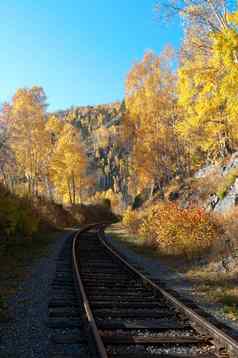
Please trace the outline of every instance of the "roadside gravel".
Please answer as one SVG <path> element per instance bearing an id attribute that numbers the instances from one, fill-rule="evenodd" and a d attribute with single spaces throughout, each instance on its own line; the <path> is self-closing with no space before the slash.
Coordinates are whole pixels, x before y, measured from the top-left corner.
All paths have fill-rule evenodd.
<path id="1" fill-rule="evenodd" d="M 127 247 L 125 244 L 111 237 L 108 233 L 106 236 L 106 240 L 120 253 L 133 265 L 138 267 L 142 271 L 150 278 L 156 280 L 160 280 L 164 282 L 168 288 L 172 289 L 180 293 L 184 297 L 188 298 L 192 300 L 205 311 L 214 316 L 218 320 L 230 327 L 238 334 L 238 321 L 233 321 L 228 319 L 222 312 L 222 306 L 218 304 L 214 303 L 209 304 L 205 304 L 201 302 L 201 297 L 198 292 L 195 285 L 185 277 L 182 273 L 175 271 L 172 269 L 159 262 L 159 259 L 155 258 L 151 258 L 140 254 Z"/>
<path id="2" fill-rule="evenodd" d="M 41 258 L 26 270 L 30 273 L 28 276 L 19 286 L 16 295 L 8 301 L 11 320 L 5 323 L 0 323 L 0 358 L 14 358 L 18 357 L 25 358 L 44 358 L 48 357 L 47 351 L 49 332 L 45 324 L 48 312 L 47 307 L 48 303 L 47 299 L 51 281 L 55 272 L 55 267 L 56 259 L 63 244 L 72 233 L 72 231 L 65 233 L 54 242 L 49 249 L 47 257 Z"/>

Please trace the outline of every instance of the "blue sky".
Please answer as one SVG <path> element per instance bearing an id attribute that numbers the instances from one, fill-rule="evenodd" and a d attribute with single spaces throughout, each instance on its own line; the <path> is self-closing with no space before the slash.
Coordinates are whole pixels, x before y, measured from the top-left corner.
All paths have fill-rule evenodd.
<path id="1" fill-rule="evenodd" d="M 42 85 L 48 97 L 49 110 L 63 109 L 75 105 L 95 104 L 112 102 L 123 98 L 125 77 L 134 62 L 141 59 L 145 51 L 151 49 L 159 53 L 168 42 L 178 49 L 182 34 L 179 24 L 175 22 L 169 26 L 159 23 L 154 8 L 157 0 L 122 0 L 118 1 L 106 0 L 9 0 L 0 2 L 0 12 L 1 16 L 0 27 L 1 40 L 0 45 L 0 102 L 10 99 L 18 87 L 30 87 L 34 85 Z"/>

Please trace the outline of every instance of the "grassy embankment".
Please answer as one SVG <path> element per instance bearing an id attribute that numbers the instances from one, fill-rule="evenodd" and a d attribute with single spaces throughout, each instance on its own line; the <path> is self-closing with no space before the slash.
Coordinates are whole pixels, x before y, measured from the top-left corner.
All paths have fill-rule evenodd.
<path id="1" fill-rule="evenodd" d="M 238 320 L 238 287 L 237 270 L 235 269 L 229 272 L 223 270 L 220 263 L 222 259 L 231 253 L 227 248 L 226 242 L 232 235 L 234 245 L 234 234 L 237 233 L 237 227 L 234 227 L 236 211 L 226 217 L 221 218 L 213 217 L 197 209 L 181 211 L 173 205 L 159 204 L 159 206 L 155 205 L 154 208 L 148 208 L 140 212 L 126 212 L 123 219 L 124 225 L 116 226 L 108 231 L 111 237 L 119 242 L 126 247 L 139 254 L 153 259 L 157 259 L 162 263 L 175 270 L 183 274 L 191 284 L 192 290 L 198 298 L 200 303 L 206 305 L 215 304 L 224 316 L 232 320 Z M 218 265 L 221 266 L 218 272 Z M 171 212 L 169 216 L 169 209 Z"/>

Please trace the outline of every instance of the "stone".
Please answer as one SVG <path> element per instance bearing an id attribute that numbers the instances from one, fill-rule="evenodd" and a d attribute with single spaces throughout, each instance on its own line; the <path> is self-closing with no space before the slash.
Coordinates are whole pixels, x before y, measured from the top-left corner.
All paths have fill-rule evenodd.
<path id="1" fill-rule="evenodd" d="M 209 196 L 208 200 L 205 206 L 205 209 L 208 211 L 214 210 L 216 206 L 220 200 L 220 198 L 215 194 L 217 193 L 211 193 Z"/>
<path id="2" fill-rule="evenodd" d="M 230 159 L 228 163 L 224 168 L 223 166 L 223 170 L 222 175 L 224 176 L 228 174 L 229 174 L 229 172 L 233 169 L 238 168 L 238 151 L 232 154 Z"/>
<path id="3" fill-rule="evenodd" d="M 214 209 L 215 212 L 218 212 L 223 213 L 228 211 L 232 209 L 237 205 L 238 201 L 238 178 L 237 178 L 234 183 L 231 187 L 224 199 L 219 201 L 216 205 Z"/>
<path id="4" fill-rule="evenodd" d="M 211 174 L 215 171 L 217 170 L 217 166 L 212 164 L 209 164 L 205 166 L 198 170 L 194 175 L 195 178 L 201 178 L 206 177 L 206 176 Z"/>
<path id="5" fill-rule="evenodd" d="M 235 270 L 238 266 L 238 258 L 233 256 L 228 256 L 224 258 L 223 257 L 222 264 L 222 265 L 225 271 L 228 272 Z"/>

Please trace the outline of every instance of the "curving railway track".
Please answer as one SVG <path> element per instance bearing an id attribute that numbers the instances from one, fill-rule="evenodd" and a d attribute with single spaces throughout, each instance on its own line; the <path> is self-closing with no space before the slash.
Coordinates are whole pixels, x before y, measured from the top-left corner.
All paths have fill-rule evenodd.
<path id="1" fill-rule="evenodd" d="M 62 289 L 69 293 L 72 300 L 72 304 L 62 297 L 58 300 L 62 313 L 62 304 L 64 305 L 63 312 L 70 310 L 68 325 L 77 326 L 78 331 L 65 337 L 62 343 L 79 343 L 79 350 L 75 349 L 71 355 L 57 355 L 57 357 L 76 357 L 90 356 L 104 358 L 196 358 L 238 358 L 238 341 L 205 318 L 198 313 L 195 305 L 191 304 L 187 306 L 173 293 L 169 292 L 157 283 L 151 281 L 140 272 L 129 264 L 105 242 L 103 235 L 103 230 L 106 225 L 98 224 L 79 231 L 72 240 L 72 256 L 71 269 L 65 281 L 64 264 L 62 268 L 62 277 L 59 276 Z M 69 254 L 66 252 L 61 254 L 64 259 Z"/>

